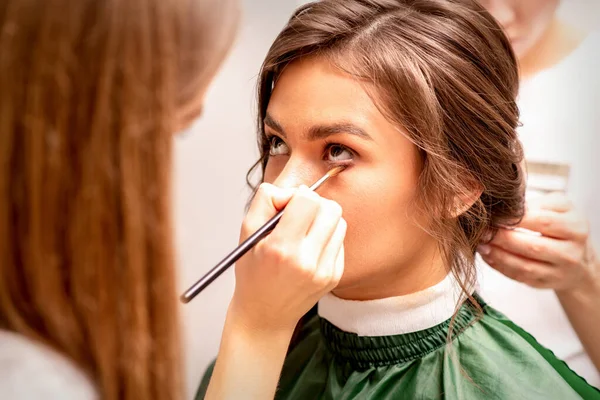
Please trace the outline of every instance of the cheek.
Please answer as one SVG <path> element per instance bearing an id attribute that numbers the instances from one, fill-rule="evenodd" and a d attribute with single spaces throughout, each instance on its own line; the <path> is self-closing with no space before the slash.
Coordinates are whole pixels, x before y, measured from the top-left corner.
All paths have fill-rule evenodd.
<path id="1" fill-rule="evenodd" d="M 543 1 L 525 1 L 521 2 L 517 13 L 518 31 L 519 36 L 513 44 L 516 53 L 521 57 L 530 50 L 532 46 L 536 44 L 554 18 L 556 10 L 558 6 L 558 1 L 541 0 Z"/>
<path id="2" fill-rule="evenodd" d="M 418 174 L 405 164 L 402 170 L 397 166 L 388 171 L 389 164 L 384 168 L 374 169 L 370 171 L 351 169 L 343 173 L 327 187 L 327 195 L 341 204 L 344 217 L 348 223 L 348 230 L 345 242 L 346 250 L 346 272 L 343 284 L 352 284 L 366 277 L 388 272 L 400 265 L 404 265 L 418 253 L 425 243 L 430 243 L 431 237 L 420 227 L 426 225 L 425 221 L 419 221 L 415 204 L 417 193 Z"/>
<path id="3" fill-rule="evenodd" d="M 285 167 L 286 161 L 285 162 L 286 157 L 270 157 L 266 165 L 264 175 L 264 182 L 272 184 L 275 182 Z"/>
<path id="4" fill-rule="evenodd" d="M 381 239 L 379 232 L 388 232 L 391 237 L 387 237 L 386 241 L 393 241 L 402 237 L 404 230 L 411 222 L 410 218 L 414 215 L 413 204 L 416 194 L 416 180 L 407 175 L 403 176 L 386 176 L 383 171 L 368 173 L 357 169 L 348 170 L 339 176 L 327 186 L 327 191 L 322 194 L 336 201 L 343 207 L 343 214 L 348 223 L 347 241 L 358 243 L 367 243 L 373 240 Z"/>

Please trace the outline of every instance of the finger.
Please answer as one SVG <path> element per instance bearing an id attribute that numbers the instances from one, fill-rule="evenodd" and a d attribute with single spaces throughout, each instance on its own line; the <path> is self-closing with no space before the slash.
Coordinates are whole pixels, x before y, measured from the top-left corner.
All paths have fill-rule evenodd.
<path id="1" fill-rule="evenodd" d="M 347 230 L 347 223 L 343 218 L 338 221 L 334 232 L 325 247 L 319 259 L 318 266 L 316 273 L 317 277 L 322 280 L 323 286 L 327 286 L 331 289 L 336 286 L 343 273 L 344 263 L 343 245 Z"/>
<path id="2" fill-rule="evenodd" d="M 247 236 L 257 230 L 287 204 L 297 190 L 289 188 L 279 188 L 273 185 L 266 183 L 260 185 L 245 217 L 242 229 L 244 232 L 242 236 Z"/>
<path id="3" fill-rule="evenodd" d="M 516 255 L 494 246 L 490 246 L 489 251 L 485 252 L 487 254 L 481 254 L 483 260 L 499 272 L 512 279 L 529 285 L 538 288 L 551 288 L 557 286 L 560 282 L 560 276 L 556 270 L 552 265 L 532 260 Z"/>
<path id="4" fill-rule="evenodd" d="M 280 221 L 272 233 L 273 240 L 292 241 L 301 241 L 305 238 L 317 215 L 320 207 L 321 197 L 303 185 L 298 189 L 289 202 Z"/>
<path id="5" fill-rule="evenodd" d="M 307 233 L 305 241 L 307 250 L 313 253 L 316 257 L 316 261 L 320 260 L 321 255 L 335 231 L 342 217 L 342 209 L 339 204 L 331 200 L 321 199 L 318 213 Z"/>
<path id="6" fill-rule="evenodd" d="M 522 221 L 517 225 L 519 227 L 538 232 L 545 236 L 560 239 L 585 241 L 589 235 L 589 224 L 582 216 L 575 212 L 559 213 L 559 212 L 547 210 L 539 208 L 540 209 L 532 209 L 528 210 Z"/>
<path id="7" fill-rule="evenodd" d="M 528 201 L 526 205 L 528 210 L 529 208 L 536 209 L 541 209 L 563 213 L 564 212 L 570 212 L 573 208 L 573 204 L 570 200 L 565 194 L 556 192 L 534 198 Z"/>
<path id="8" fill-rule="evenodd" d="M 321 198 L 317 198 L 318 204 L 317 214 L 308 230 L 305 237 L 301 240 L 300 257 L 302 266 L 307 270 L 315 272 L 314 281 L 321 281 L 321 285 L 323 280 L 329 281 L 332 277 L 325 274 L 331 275 L 331 271 L 318 271 L 318 265 L 320 258 L 337 227 L 342 215 L 342 210 L 340 206 L 333 201 Z"/>
<path id="9" fill-rule="evenodd" d="M 542 236 L 538 236 L 513 230 L 499 229 L 491 243 L 493 245 L 501 248 L 511 253 L 533 260 L 543 262 L 547 262 L 561 265 L 569 261 L 577 250 L 567 241 L 559 240 Z"/>

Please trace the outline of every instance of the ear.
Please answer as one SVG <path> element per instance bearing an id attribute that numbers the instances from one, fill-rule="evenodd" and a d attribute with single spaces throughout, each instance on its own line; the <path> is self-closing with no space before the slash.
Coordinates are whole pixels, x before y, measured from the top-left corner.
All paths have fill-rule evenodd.
<path id="1" fill-rule="evenodd" d="M 454 204 L 451 213 L 452 218 L 457 218 L 467 212 L 480 197 L 483 192 L 483 187 L 478 184 L 472 184 L 471 188 L 461 193 L 457 193 L 454 198 Z"/>

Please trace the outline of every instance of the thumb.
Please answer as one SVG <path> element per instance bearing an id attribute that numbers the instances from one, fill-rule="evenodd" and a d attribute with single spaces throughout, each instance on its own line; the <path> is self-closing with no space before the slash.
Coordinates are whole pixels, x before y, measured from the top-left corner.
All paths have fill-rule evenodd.
<path id="1" fill-rule="evenodd" d="M 269 187 L 267 194 L 275 211 L 278 212 L 285 208 L 291 199 L 298 189 L 296 188 L 280 188 L 276 186 L 270 184 L 264 183 L 265 186 Z"/>
<path id="2" fill-rule="evenodd" d="M 286 206 L 296 191 L 298 189 L 288 188 L 280 188 L 271 184 L 266 183 L 262 183 L 259 187 L 252 201 L 245 219 L 243 229 L 247 235 L 251 234 L 258 229 L 278 212 Z"/>

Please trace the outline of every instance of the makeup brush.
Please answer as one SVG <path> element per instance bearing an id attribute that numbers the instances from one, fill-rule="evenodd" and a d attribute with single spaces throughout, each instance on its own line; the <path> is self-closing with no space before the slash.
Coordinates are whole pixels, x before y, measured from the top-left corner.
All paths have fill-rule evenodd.
<path id="1" fill-rule="evenodd" d="M 209 285 L 225 271 L 261 240 L 269 234 L 276 226 L 280 220 L 286 208 L 284 208 L 268 221 L 259 229 L 236 248 L 227 256 L 200 279 L 187 290 L 179 299 L 184 303 L 188 303 L 204 289 Z M 336 166 L 330 170 L 322 177 L 312 185 L 309 189 L 315 191 L 330 178 L 336 176 L 346 168 L 346 166 Z"/>

